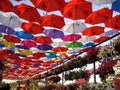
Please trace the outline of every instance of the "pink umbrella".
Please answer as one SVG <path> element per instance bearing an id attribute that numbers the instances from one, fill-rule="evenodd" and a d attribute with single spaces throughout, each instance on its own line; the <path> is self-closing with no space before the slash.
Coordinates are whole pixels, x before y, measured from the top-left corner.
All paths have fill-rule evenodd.
<path id="1" fill-rule="evenodd" d="M 65 36 L 61 39 L 65 41 L 71 41 L 78 40 L 82 37 L 81 36 L 80 34 L 70 34 Z"/>
<path id="2" fill-rule="evenodd" d="M 37 45 L 34 41 L 30 40 L 26 40 L 22 41 L 22 44 L 27 47 L 31 48 L 32 47 L 36 47 Z"/>

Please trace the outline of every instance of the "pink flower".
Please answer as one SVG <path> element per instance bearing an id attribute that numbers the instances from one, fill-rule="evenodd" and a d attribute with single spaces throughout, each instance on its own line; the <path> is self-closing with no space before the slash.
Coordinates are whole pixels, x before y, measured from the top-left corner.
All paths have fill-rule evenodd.
<path id="1" fill-rule="evenodd" d="M 76 81 L 76 85 L 79 85 L 77 86 L 82 85 L 83 85 L 87 84 L 87 80 L 86 82 L 85 78 L 81 78 L 77 80 Z"/>

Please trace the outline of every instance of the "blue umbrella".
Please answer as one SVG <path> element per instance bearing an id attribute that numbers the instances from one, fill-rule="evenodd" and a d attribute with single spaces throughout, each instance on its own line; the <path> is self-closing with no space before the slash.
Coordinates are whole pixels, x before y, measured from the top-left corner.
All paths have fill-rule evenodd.
<path id="1" fill-rule="evenodd" d="M 44 50 L 44 51 L 48 50 L 52 50 L 53 47 L 51 45 L 43 44 L 42 45 L 38 45 L 37 48 L 40 50 Z"/>
<path id="2" fill-rule="evenodd" d="M 0 48 L 1 48 L 6 46 L 4 44 L 0 44 Z"/>
<path id="3" fill-rule="evenodd" d="M 80 47 L 82 48 L 89 47 L 89 46 L 93 46 L 96 45 L 92 42 L 89 42 Z"/>
<path id="4" fill-rule="evenodd" d="M 23 55 L 19 53 L 16 53 L 17 56 L 24 57 L 28 57 L 25 55 Z"/>
<path id="5" fill-rule="evenodd" d="M 15 34 L 15 30 L 14 30 L 11 28 L 7 26 L 1 25 L 0 26 L 0 32 L 7 34 Z"/>
<path id="6" fill-rule="evenodd" d="M 115 11 L 120 12 L 120 0 L 117 0 L 112 4 L 112 8 L 111 9 Z"/>
<path id="7" fill-rule="evenodd" d="M 16 45 L 17 48 L 29 50 L 29 48 L 25 46 L 21 45 Z"/>
<path id="8" fill-rule="evenodd" d="M 45 56 L 48 58 L 56 58 L 58 56 L 54 53 L 52 53 Z"/>
<path id="9" fill-rule="evenodd" d="M 31 33 L 22 31 L 19 31 L 14 34 L 20 38 L 25 39 L 33 39 L 34 37 Z"/>
<path id="10" fill-rule="evenodd" d="M 61 31 L 56 29 L 46 29 L 44 32 L 45 35 L 51 38 L 62 38 L 64 35 L 65 34 Z"/>

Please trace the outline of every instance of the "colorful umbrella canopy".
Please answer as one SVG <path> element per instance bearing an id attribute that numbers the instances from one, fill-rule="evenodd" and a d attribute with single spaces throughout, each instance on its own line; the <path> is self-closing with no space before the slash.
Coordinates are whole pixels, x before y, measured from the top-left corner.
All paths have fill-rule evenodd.
<path id="1" fill-rule="evenodd" d="M 86 26 L 85 23 L 84 23 L 77 21 L 76 22 L 72 22 L 65 24 L 66 25 L 62 28 L 65 32 L 72 33 L 81 33 L 85 28 L 86 30 Z"/>
<path id="2" fill-rule="evenodd" d="M 64 0 L 31 0 L 31 1 L 36 7 L 46 11 L 49 12 L 57 10 L 59 10 L 64 6 L 65 2 Z"/>
<path id="3" fill-rule="evenodd" d="M 92 24 L 96 24 L 103 23 L 107 21 L 112 18 L 113 11 L 107 8 L 104 8 L 97 10 L 91 13 L 85 20 L 86 23 Z"/>
<path id="4" fill-rule="evenodd" d="M 37 53 L 33 53 L 33 56 L 38 58 L 45 57 L 45 54 L 41 52 L 35 52 Z"/>
<path id="5" fill-rule="evenodd" d="M 96 45 L 92 42 L 87 42 L 89 43 L 85 43 L 82 47 L 82 48 L 92 46 Z"/>
<path id="6" fill-rule="evenodd" d="M 4 35 L 4 39 L 5 39 L 10 42 L 19 43 L 22 41 L 16 36 L 14 35 Z"/>
<path id="7" fill-rule="evenodd" d="M 2 25 L 0 25 L 0 32 L 7 34 L 15 34 L 15 30 L 12 29 L 12 28 Z"/>
<path id="8" fill-rule="evenodd" d="M 92 41 L 96 42 L 94 43 L 99 43 L 106 40 L 107 39 L 109 39 L 109 37 L 105 36 L 101 37 L 100 37 Z"/>
<path id="9" fill-rule="evenodd" d="M 120 22 L 119 18 L 120 20 L 120 15 L 117 15 L 115 16 L 109 20 L 107 20 L 109 21 L 105 23 L 105 26 L 111 28 L 118 30 L 120 30 Z"/>
<path id="10" fill-rule="evenodd" d="M 82 37 L 81 36 L 80 34 L 70 34 L 65 36 L 61 39 L 64 41 L 73 41 L 78 40 Z"/>
<path id="11" fill-rule="evenodd" d="M 40 22 L 41 17 L 37 10 L 35 10 L 37 9 L 29 5 L 22 3 L 23 4 L 19 4 L 15 6 L 14 7 L 14 12 L 20 17 L 31 22 Z"/>
<path id="12" fill-rule="evenodd" d="M 84 43 L 92 41 L 98 37 L 95 36 L 92 36 L 88 37 L 84 37 L 79 40 L 79 41 Z"/>
<path id="13" fill-rule="evenodd" d="M 11 12 L 13 10 L 13 6 L 11 2 L 8 0 L 0 0 L 0 11 L 7 12 Z"/>
<path id="14" fill-rule="evenodd" d="M 51 15 L 44 15 L 41 19 L 41 25 L 46 26 L 58 28 L 61 28 L 65 25 L 63 17 L 53 14 L 49 14 Z M 59 24 L 58 25 L 58 23 L 59 23 Z"/>
<path id="15" fill-rule="evenodd" d="M 18 31 L 14 34 L 20 38 L 25 39 L 33 39 L 35 37 L 30 33 L 22 31 Z"/>
<path id="16" fill-rule="evenodd" d="M 52 50 L 55 52 L 65 52 L 69 49 L 68 48 L 60 46 L 56 47 L 55 46 Z"/>
<path id="17" fill-rule="evenodd" d="M 104 32 L 104 27 L 98 26 L 94 26 L 92 27 L 86 28 L 82 33 L 82 35 L 91 36 L 98 35 Z"/>
<path id="18" fill-rule="evenodd" d="M 94 3 L 98 5 L 103 4 L 110 4 L 116 1 L 117 0 L 86 0 L 93 3 Z"/>
<path id="19" fill-rule="evenodd" d="M 46 51 L 47 50 L 52 50 L 53 47 L 51 45 L 43 44 L 42 45 L 38 45 L 37 47 L 38 49 Z"/>
<path id="20" fill-rule="evenodd" d="M 36 36 L 35 38 L 34 36 L 34 41 L 38 42 L 36 43 L 47 44 L 51 44 L 52 42 L 51 38 L 50 38 L 46 36 Z"/>
<path id="21" fill-rule="evenodd" d="M 25 46 L 21 45 L 18 45 L 14 46 L 20 49 L 30 50 L 29 49 L 29 48 Z"/>
<path id="22" fill-rule="evenodd" d="M 20 27 L 21 26 L 21 22 L 18 18 L 18 17 L 13 15 L 9 13 L 2 13 L 4 14 L 0 14 L 0 21 L 2 24 L 3 25 L 13 28 Z"/>
<path id="23" fill-rule="evenodd" d="M 75 41 L 68 43 L 65 45 L 69 48 L 74 48 L 81 47 L 83 44 L 80 42 Z"/>
<path id="24" fill-rule="evenodd" d="M 39 34 L 43 32 L 44 30 L 44 28 L 39 24 L 33 22 L 25 23 L 24 21 L 24 24 L 23 22 L 21 27 L 24 31 L 34 34 Z"/>
<path id="25" fill-rule="evenodd" d="M 44 32 L 45 35 L 51 38 L 62 38 L 64 35 L 65 34 L 61 31 L 56 29 L 46 29 Z"/>
<path id="26" fill-rule="evenodd" d="M 55 41 L 51 44 L 54 46 L 66 46 L 64 45 L 68 42 L 60 41 Z"/>
<path id="27" fill-rule="evenodd" d="M 112 4 L 112 8 L 111 9 L 115 11 L 120 12 L 120 6 L 119 8 L 120 2 L 120 0 L 115 0 L 114 4 L 113 2 Z"/>
<path id="28" fill-rule="evenodd" d="M 34 47 L 38 46 L 37 45 L 36 42 L 35 42 L 32 40 L 24 40 L 20 43 L 24 44 L 22 45 L 25 46 L 29 48 Z"/>
<path id="29" fill-rule="evenodd" d="M 81 19 L 85 19 L 92 11 L 92 4 L 91 3 L 84 0 L 72 0 L 66 4 L 61 11 L 64 17 L 69 18 L 75 20 Z"/>

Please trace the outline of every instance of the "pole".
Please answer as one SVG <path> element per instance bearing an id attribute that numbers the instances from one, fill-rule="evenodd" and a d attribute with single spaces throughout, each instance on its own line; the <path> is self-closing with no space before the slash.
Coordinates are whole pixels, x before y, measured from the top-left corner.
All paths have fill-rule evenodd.
<path id="1" fill-rule="evenodd" d="M 98 83 L 96 81 L 96 69 L 95 62 L 93 63 L 94 75 L 94 84 Z"/>

